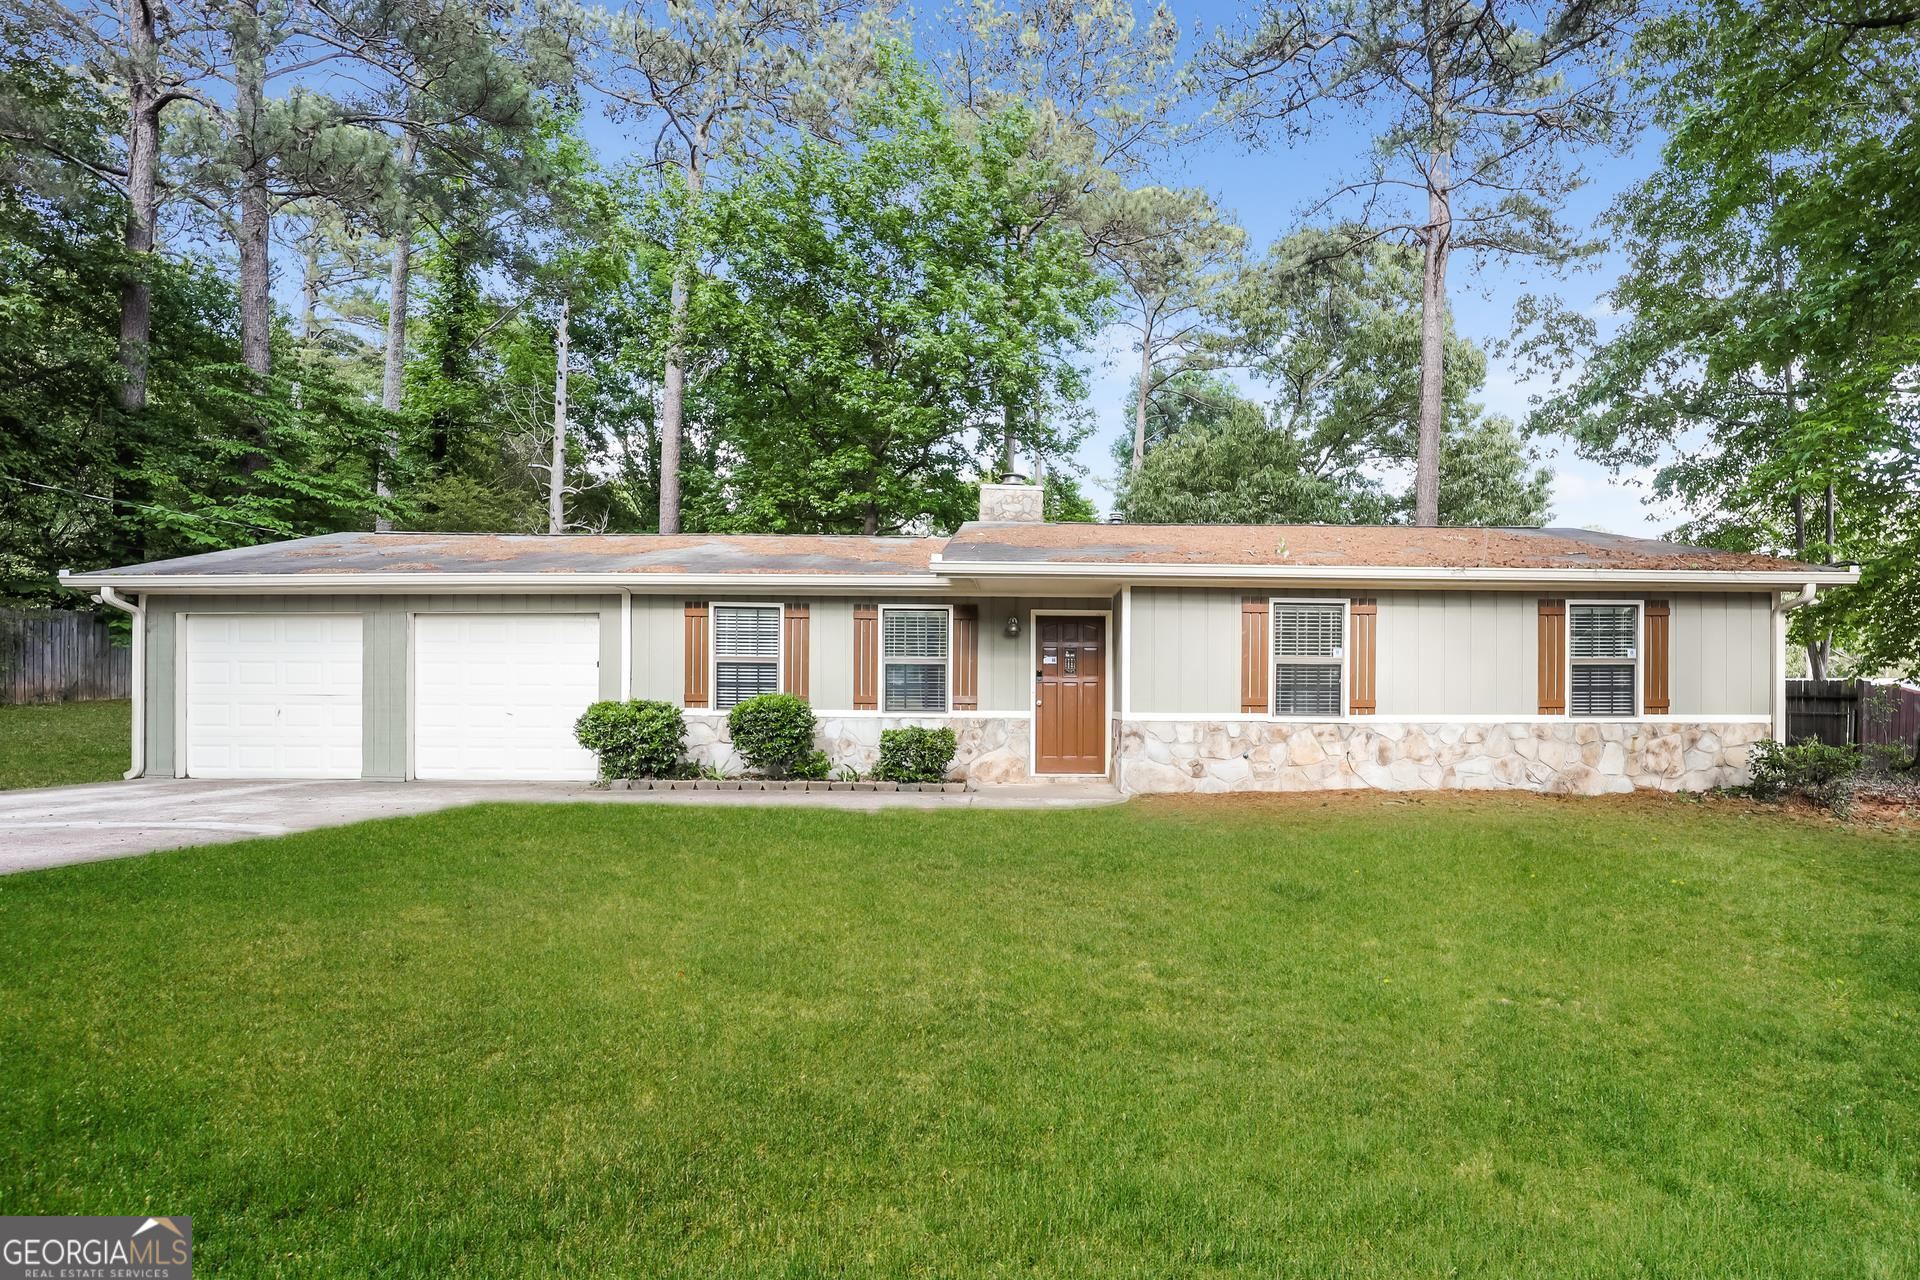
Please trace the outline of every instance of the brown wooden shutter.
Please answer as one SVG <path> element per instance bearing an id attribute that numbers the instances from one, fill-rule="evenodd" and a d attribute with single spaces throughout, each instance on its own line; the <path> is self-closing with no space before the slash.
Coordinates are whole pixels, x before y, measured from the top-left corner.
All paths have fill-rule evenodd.
<path id="1" fill-rule="evenodd" d="M 704 708 L 710 706 L 709 675 L 709 605 L 705 602 L 687 602 L 685 606 L 684 637 L 684 686 L 683 705 L 688 708 Z"/>
<path id="2" fill-rule="evenodd" d="M 1371 597 L 1351 600 L 1350 672 L 1349 709 L 1351 715 L 1372 715 L 1376 713 L 1376 657 L 1377 601 Z"/>
<path id="3" fill-rule="evenodd" d="M 789 603 L 784 608 L 784 641 L 785 655 L 784 692 L 804 700 L 809 698 L 809 606 L 804 603 Z"/>
<path id="4" fill-rule="evenodd" d="M 1265 597 L 1248 596 L 1243 598 L 1241 621 L 1242 642 L 1241 709 L 1243 714 L 1265 714 L 1269 707 L 1269 690 L 1273 679 L 1268 639 L 1270 605 Z"/>
<path id="5" fill-rule="evenodd" d="M 963 604 L 954 608 L 954 633 L 952 641 L 953 687 L 952 709 L 956 711 L 972 711 L 978 709 L 978 661 L 979 609 L 977 605 Z"/>
<path id="6" fill-rule="evenodd" d="M 855 604 L 853 618 L 853 706 L 855 710 L 877 710 L 879 706 L 880 660 L 880 628 L 878 607 L 872 604 Z"/>
<path id="7" fill-rule="evenodd" d="M 1671 703 L 1669 681 L 1670 659 L 1669 627 L 1670 607 L 1667 600 L 1650 600 L 1645 603 L 1644 713 L 1648 715 L 1670 715 Z"/>
<path id="8" fill-rule="evenodd" d="M 1566 628 L 1565 601 L 1560 599 L 1541 599 L 1538 603 L 1538 691 L 1539 715 L 1565 715 L 1567 710 L 1566 671 Z"/>

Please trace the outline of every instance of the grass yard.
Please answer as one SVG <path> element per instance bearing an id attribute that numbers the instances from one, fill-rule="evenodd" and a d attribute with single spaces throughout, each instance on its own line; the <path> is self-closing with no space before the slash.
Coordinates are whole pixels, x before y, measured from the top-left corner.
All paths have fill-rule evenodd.
<path id="1" fill-rule="evenodd" d="M 1207 805 L 1166 801 L 1084 812 L 889 812 L 499 806 L 0 879 L 0 1204 L 8 1213 L 191 1213 L 203 1274 L 319 1276 L 1435 1276 L 1914 1277 L 1920 1264 L 1920 841 L 1680 801 L 1334 798 Z"/>
<path id="2" fill-rule="evenodd" d="M 130 765 L 130 703 L 126 699 L 62 704 L 0 705 L 0 790 L 44 787 L 111 780 L 121 777 Z"/>

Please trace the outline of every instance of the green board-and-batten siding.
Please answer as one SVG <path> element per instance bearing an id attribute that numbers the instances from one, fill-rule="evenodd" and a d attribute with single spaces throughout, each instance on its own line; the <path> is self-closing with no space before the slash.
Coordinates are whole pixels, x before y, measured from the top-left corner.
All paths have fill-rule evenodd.
<path id="1" fill-rule="evenodd" d="M 364 627 L 362 676 L 363 776 L 377 780 L 401 780 L 407 775 L 410 732 L 410 616 L 416 613 L 596 613 L 601 617 L 600 696 L 617 697 L 620 691 L 620 597 L 602 595 L 487 595 L 271 596 L 150 596 L 146 599 L 147 775 L 164 777 L 176 775 L 177 699 L 181 615 L 197 613 L 344 613 L 361 615 Z"/>
<path id="2" fill-rule="evenodd" d="M 1378 604 L 1376 639 L 1377 714 L 1385 716 L 1530 716 L 1537 713 L 1537 601 L 1544 591 L 1366 591 Z M 1240 600 L 1248 594 L 1294 598 L 1343 597 L 1347 594 L 1258 586 L 1243 588 L 1133 588 L 1131 709 L 1139 714 L 1233 716 L 1239 712 Z M 1771 597 L 1764 593 L 1665 593 L 1671 604 L 1670 681 L 1673 715 L 1769 715 L 1772 695 Z M 1603 593 L 1561 592 L 1560 598 L 1596 598 Z"/>
<path id="3" fill-rule="evenodd" d="M 621 597 L 617 595 L 488 595 L 271 596 L 151 596 L 147 597 L 147 771 L 150 777 L 176 774 L 179 617 L 194 613 L 352 613 L 363 617 L 363 771 L 367 779 L 398 780 L 407 776 L 410 732 L 410 615 L 429 612 L 534 613 L 598 612 L 601 622 L 600 696 L 617 698 L 621 691 Z M 960 598 L 900 600 L 896 603 L 972 603 L 980 607 L 979 712 L 1027 712 L 1030 706 L 1030 613 L 1037 609 L 1109 609 L 1111 599 Z M 632 697 L 680 703 L 683 691 L 685 593 L 633 595 L 631 625 Z M 852 706 L 852 597 L 799 597 L 810 613 L 810 701 L 824 711 L 846 711 Z M 772 592 L 734 593 L 734 599 L 787 603 Z M 1022 621 L 1018 638 L 1004 635 L 1005 619 L 1014 614 Z M 725 601 L 725 595 L 703 594 L 697 598 Z"/>

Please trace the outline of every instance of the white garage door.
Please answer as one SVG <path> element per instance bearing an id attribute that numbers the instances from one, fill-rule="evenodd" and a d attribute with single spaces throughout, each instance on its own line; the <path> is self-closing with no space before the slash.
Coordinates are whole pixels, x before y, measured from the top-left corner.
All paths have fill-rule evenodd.
<path id="1" fill-rule="evenodd" d="M 307 614 L 189 615 L 185 634 L 185 771 L 189 776 L 207 778 L 359 778 L 362 772 L 362 618 L 358 615 Z"/>
<path id="2" fill-rule="evenodd" d="M 481 614 L 420 614 L 414 626 L 414 776 L 423 779 L 588 780 L 596 776 L 596 759 L 574 742 L 573 725 L 583 711 L 599 697 L 599 615 Z"/>

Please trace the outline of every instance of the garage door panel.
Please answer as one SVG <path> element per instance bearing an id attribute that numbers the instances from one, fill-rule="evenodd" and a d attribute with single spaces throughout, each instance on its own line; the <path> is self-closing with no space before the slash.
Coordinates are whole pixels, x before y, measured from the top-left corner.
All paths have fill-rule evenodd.
<path id="1" fill-rule="evenodd" d="M 573 723 L 599 695 L 600 620 L 597 614 L 424 614 L 416 617 L 414 636 L 414 775 L 426 779 L 586 780 L 597 774 L 595 759 L 573 741 Z"/>
<path id="2" fill-rule="evenodd" d="M 224 778 L 358 778 L 362 772 L 362 618 L 358 615 L 280 614 L 234 615 L 197 614 L 186 617 L 185 771 L 189 776 Z"/>

